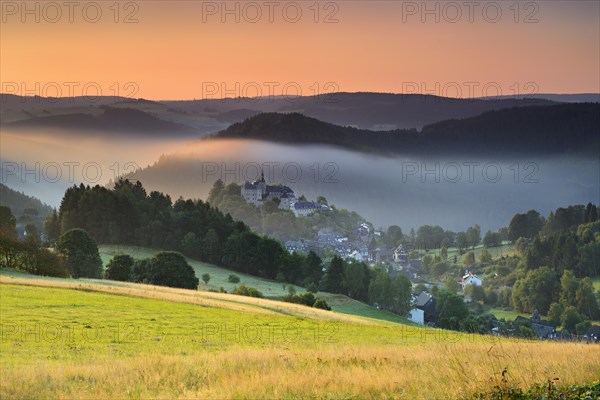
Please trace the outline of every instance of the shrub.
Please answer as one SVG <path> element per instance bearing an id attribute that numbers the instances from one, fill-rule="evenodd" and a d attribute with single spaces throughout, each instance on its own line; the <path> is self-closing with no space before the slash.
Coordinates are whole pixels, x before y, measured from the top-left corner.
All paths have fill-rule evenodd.
<path id="1" fill-rule="evenodd" d="M 473 394 L 473 399 L 492 399 L 515 400 L 560 399 L 597 399 L 600 395 L 600 381 L 582 385 L 558 386 L 559 378 L 549 379 L 544 383 L 531 385 L 529 389 L 522 389 L 509 383 L 507 370 L 502 371 L 502 380 L 489 392 Z"/>
<path id="2" fill-rule="evenodd" d="M 228 282 L 232 283 L 236 283 L 236 284 L 240 282 L 240 278 L 236 275 L 234 274 L 230 274 L 228 278 Z"/>
<path id="3" fill-rule="evenodd" d="M 310 292 L 307 292 L 300 295 L 294 294 L 296 293 L 291 293 L 286 296 L 285 296 L 283 300 L 287 302 L 305 305 L 311 307 L 313 306 L 316 300 L 314 294 Z"/>
<path id="4" fill-rule="evenodd" d="M 118 254 L 113 257 L 109 262 L 106 269 L 105 274 L 105 278 L 107 279 L 119 281 L 126 281 L 130 280 L 134 263 L 134 260 L 131 256 L 122 254 Z"/>
<path id="5" fill-rule="evenodd" d="M 316 298 L 312 292 L 307 292 L 299 295 L 295 294 L 289 294 L 283 298 L 283 301 L 298 304 L 304 305 L 309 307 L 313 307 L 327 310 L 331 310 L 328 304 L 322 299 Z"/>
<path id="6" fill-rule="evenodd" d="M 64 278 L 69 276 L 69 272 L 65 264 L 63 257 L 45 248 L 39 248 L 32 251 L 28 257 L 29 261 L 26 270 L 31 273 L 44 276 L 57 277 Z"/>
<path id="7" fill-rule="evenodd" d="M 331 309 L 331 308 L 324 299 L 317 299 L 314 304 L 313 307 L 330 311 Z"/>
<path id="8" fill-rule="evenodd" d="M 180 252 L 164 251 L 155 255 L 150 261 L 151 279 L 151 283 L 157 285 L 188 289 L 197 289 L 199 283 L 199 279 L 195 275 L 193 268 L 187 262 L 184 256 Z"/>
<path id="9" fill-rule="evenodd" d="M 150 259 L 143 259 L 141 260 L 135 260 L 133 265 L 131 274 L 130 281 L 138 283 L 144 283 L 149 284 L 151 281 L 151 276 Z"/>
<path id="10" fill-rule="evenodd" d="M 248 287 L 242 284 L 238 287 L 234 288 L 232 292 L 233 294 L 247 296 L 251 297 L 262 298 L 264 297 L 262 293 L 258 290 L 254 288 L 250 287 Z"/>
<path id="11" fill-rule="evenodd" d="M 202 279 L 205 284 L 209 284 L 208 283 L 210 280 L 211 279 L 210 274 L 206 273 L 205 272 L 202 276 Z"/>

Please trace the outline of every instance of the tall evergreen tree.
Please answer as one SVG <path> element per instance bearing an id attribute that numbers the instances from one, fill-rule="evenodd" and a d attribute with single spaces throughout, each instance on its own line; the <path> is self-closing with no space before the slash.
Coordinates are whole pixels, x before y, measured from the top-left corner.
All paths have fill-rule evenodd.
<path id="1" fill-rule="evenodd" d="M 324 277 L 322 285 L 322 290 L 327 291 L 333 293 L 342 293 L 343 289 L 344 271 L 344 262 L 338 255 L 334 256 Z"/>

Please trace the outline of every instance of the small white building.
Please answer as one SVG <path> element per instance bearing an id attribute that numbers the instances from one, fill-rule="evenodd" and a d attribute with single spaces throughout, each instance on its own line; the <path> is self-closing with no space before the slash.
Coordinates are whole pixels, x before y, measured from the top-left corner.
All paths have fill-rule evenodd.
<path id="1" fill-rule="evenodd" d="M 407 319 L 411 321 L 420 325 L 424 325 L 424 310 L 414 307 L 409 313 Z"/>
<path id="2" fill-rule="evenodd" d="M 354 250 L 354 251 L 350 253 L 348 257 L 353 259 L 357 261 L 364 261 L 364 258 L 360 251 L 356 250 Z"/>
<path id="3" fill-rule="evenodd" d="M 330 209 L 328 207 L 319 203 L 315 202 L 302 201 L 298 201 L 293 203 L 291 209 L 297 217 L 302 216 L 307 216 L 317 211 Z"/>
<path id="4" fill-rule="evenodd" d="M 477 286 L 481 286 L 482 284 L 482 279 L 468 271 L 462 278 L 461 283 L 461 284 L 463 291 L 464 289 L 467 285 L 472 284 Z"/>

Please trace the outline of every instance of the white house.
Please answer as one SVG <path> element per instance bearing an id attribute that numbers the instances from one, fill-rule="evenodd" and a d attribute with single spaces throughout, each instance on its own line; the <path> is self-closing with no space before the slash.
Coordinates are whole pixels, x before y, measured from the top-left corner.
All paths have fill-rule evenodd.
<path id="1" fill-rule="evenodd" d="M 408 319 L 411 321 L 420 325 L 424 325 L 424 310 L 415 307 L 415 308 L 411 309 L 410 313 L 408 315 Z"/>
<path id="2" fill-rule="evenodd" d="M 328 208 L 327 206 L 319 204 L 320 203 L 315 202 L 301 201 L 297 201 L 292 204 L 291 209 L 297 217 L 302 216 L 306 216 L 311 214 L 319 210 L 327 210 Z"/>
<path id="3" fill-rule="evenodd" d="M 350 253 L 348 257 L 351 258 L 352 258 L 358 261 L 364 261 L 364 258 L 360 251 L 356 250 L 354 250 L 354 251 Z"/>
<path id="4" fill-rule="evenodd" d="M 462 278 L 461 284 L 463 289 L 468 285 L 471 284 L 478 286 L 482 286 L 482 279 L 468 271 L 467 272 Z"/>

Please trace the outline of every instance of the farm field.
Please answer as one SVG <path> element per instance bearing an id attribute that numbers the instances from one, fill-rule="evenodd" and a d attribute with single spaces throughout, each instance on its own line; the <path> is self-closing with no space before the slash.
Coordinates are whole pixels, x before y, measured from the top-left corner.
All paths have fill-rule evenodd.
<path id="1" fill-rule="evenodd" d="M 219 290 L 222 286 L 228 293 L 241 284 L 259 289 L 267 298 L 279 299 L 288 294 L 288 289 L 291 285 L 299 293 L 305 292 L 305 289 L 299 286 L 277 282 L 233 271 L 211 264 L 188 258 L 188 263 L 193 267 L 197 277 L 201 277 L 205 273 L 209 273 L 211 278 L 208 284 L 200 281 L 199 290 Z M 408 323 L 407 320 L 396 315 L 342 295 L 319 292 L 317 296 L 327 301 L 334 311 L 400 323 Z M 102 260 L 105 266 L 115 254 L 128 254 L 137 259 L 153 257 L 159 250 L 131 246 L 101 245 L 99 249 Z M 229 274 L 234 274 L 240 277 L 240 283 L 232 283 L 228 281 Z"/>
<path id="2" fill-rule="evenodd" d="M 557 377 L 562 385 L 589 383 L 600 375 L 600 347 L 585 344 L 518 341 L 417 327 L 261 299 L 248 298 L 226 294 L 118 283 L 51 279 L 2 274 L 0 278 L 0 308 L 2 323 L 0 398 L 286 398 L 469 398 L 474 393 L 491 389 L 501 381 L 501 373 L 506 367 L 509 384 L 524 387 Z"/>

